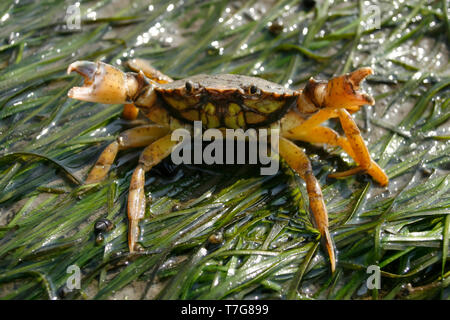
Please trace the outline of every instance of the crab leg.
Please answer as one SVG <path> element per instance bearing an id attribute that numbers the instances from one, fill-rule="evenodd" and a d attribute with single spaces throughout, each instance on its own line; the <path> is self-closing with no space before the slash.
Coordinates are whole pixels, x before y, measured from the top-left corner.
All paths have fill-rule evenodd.
<path id="1" fill-rule="evenodd" d="M 316 111 L 313 115 L 307 119 L 301 122 L 298 126 L 285 128 L 284 136 L 306 141 L 326 143 L 334 145 L 340 145 L 354 160 L 359 166 L 347 171 L 333 174 L 329 177 L 343 177 L 364 171 L 370 174 L 380 185 L 385 186 L 388 184 L 388 177 L 380 167 L 373 161 L 361 135 L 360 131 L 349 112 L 357 112 L 362 105 L 367 104 L 374 105 L 374 99 L 365 93 L 359 92 L 360 84 L 364 78 L 373 73 L 372 68 L 360 68 L 354 72 L 330 79 L 329 82 L 310 80 L 300 96 L 297 104 L 300 111 L 303 112 Z M 347 139 L 348 140 L 338 139 L 335 132 L 324 129 L 317 129 L 322 122 L 335 117 L 339 118 Z M 294 116 L 288 114 L 289 118 Z M 295 123 L 295 121 L 290 121 L 290 123 Z"/>
<path id="2" fill-rule="evenodd" d="M 140 59 L 134 59 L 127 61 L 127 65 L 132 71 L 138 72 L 142 71 L 145 75 L 145 76 L 154 81 L 162 84 L 164 83 L 168 83 L 173 81 L 173 79 L 157 70 L 150 65 L 146 60 Z M 124 105 L 124 109 L 122 115 L 122 117 L 129 120 L 133 120 L 137 118 L 139 111 L 139 109 L 132 103 Z"/>
<path id="3" fill-rule="evenodd" d="M 136 249 L 136 244 L 139 238 L 140 231 L 139 226 L 139 222 L 143 217 L 144 219 L 146 202 L 144 190 L 145 182 L 145 173 L 160 162 L 170 154 L 173 147 L 179 142 L 170 140 L 172 135 L 168 134 L 157 140 L 144 149 L 140 157 L 139 164 L 134 171 L 131 179 L 127 207 L 129 222 L 128 243 L 130 252 L 134 252 Z"/>
<path id="4" fill-rule="evenodd" d="M 295 112 L 291 112 L 286 115 L 286 118 L 296 118 L 296 120 L 291 122 L 282 129 L 287 134 L 291 134 L 300 135 L 305 134 L 312 129 L 317 127 L 321 124 L 329 119 L 338 117 L 337 110 L 330 108 L 325 108 L 319 110 L 308 118 L 307 119 L 303 118 Z"/>
<path id="5" fill-rule="evenodd" d="M 334 272 L 336 263 L 335 258 L 334 247 L 328 228 L 328 216 L 320 186 L 313 173 L 310 161 L 304 152 L 296 145 L 292 142 L 282 137 L 280 137 L 279 149 L 280 155 L 294 171 L 298 173 L 303 180 L 305 181 L 309 199 L 309 204 L 315 224 L 321 235 L 330 259 L 332 273 Z"/>
<path id="6" fill-rule="evenodd" d="M 106 176 L 110 169 L 110 168 L 114 161 L 118 151 L 133 148 L 147 146 L 154 141 L 168 133 L 169 129 L 165 127 L 156 125 L 147 125 L 143 126 L 137 127 L 122 132 L 115 141 L 108 145 L 101 154 L 96 163 L 90 172 L 85 182 L 87 184 L 98 182 L 102 181 Z"/>
<path id="7" fill-rule="evenodd" d="M 361 171 L 364 171 L 370 174 L 381 186 L 385 186 L 388 184 L 389 180 L 387 176 L 384 172 L 371 158 L 370 154 L 366 145 L 362 137 L 359 129 L 352 117 L 347 110 L 343 109 L 339 109 L 338 113 L 341 124 L 354 153 L 354 158 L 357 163 L 361 169 Z M 358 169 L 351 169 L 350 171 L 338 173 L 335 177 L 349 175 L 353 174 L 353 171 Z"/>
<path id="8" fill-rule="evenodd" d="M 150 79 L 161 84 L 168 83 L 173 81 L 173 79 L 151 66 L 149 62 L 145 60 L 141 59 L 133 59 L 127 61 L 127 66 L 132 70 L 136 72 L 140 72 L 141 71 Z"/>
<path id="9" fill-rule="evenodd" d="M 351 157 L 358 163 L 358 161 L 351 144 L 347 138 L 341 136 L 336 132 L 330 128 L 326 127 L 319 126 L 308 129 L 310 131 L 289 130 L 284 132 L 283 136 L 290 139 L 305 141 L 311 143 L 322 143 L 334 146 L 339 146 Z M 373 179 L 381 184 L 387 179 L 383 170 L 378 166 L 376 162 L 370 159 L 370 165 L 367 173 L 371 175 Z M 332 174 L 328 177 L 338 178 L 358 173 L 365 170 L 360 166 L 356 167 L 347 171 Z"/>

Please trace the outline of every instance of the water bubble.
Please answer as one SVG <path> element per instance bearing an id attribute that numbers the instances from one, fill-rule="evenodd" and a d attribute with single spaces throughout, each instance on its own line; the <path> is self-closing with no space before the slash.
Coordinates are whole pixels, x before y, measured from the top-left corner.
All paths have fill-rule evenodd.
<path id="1" fill-rule="evenodd" d="M 9 19 L 10 16 L 9 13 L 4 14 L 0 19 L 0 22 L 3 22 Z"/>
<path id="2" fill-rule="evenodd" d="M 87 18 L 88 18 L 95 21 L 97 17 L 97 13 L 94 11 L 87 13 Z"/>

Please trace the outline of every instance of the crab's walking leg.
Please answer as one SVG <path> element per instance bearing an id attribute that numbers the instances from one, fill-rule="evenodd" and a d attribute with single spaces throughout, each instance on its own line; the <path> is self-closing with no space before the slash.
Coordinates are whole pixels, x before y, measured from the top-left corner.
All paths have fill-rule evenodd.
<path id="1" fill-rule="evenodd" d="M 129 192 L 127 209 L 128 213 L 129 224 L 128 243 L 130 252 L 134 252 L 136 249 L 136 244 L 138 240 L 140 231 L 139 228 L 139 222 L 144 216 L 146 203 L 144 190 L 145 180 L 145 173 L 160 162 L 170 154 L 173 148 L 178 142 L 170 140 L 172 135 L 168 134 L 152 143 L 152 144 L 145 148 L 140 157 L 139 164 L 134 171 L 131 180 Z"/>
<path id="2" fill-rule="evenodd" d="M 320 186 L 312 171 L 311 163 L 304 152 L 296 145 L 292 142 L 282 137 L 280 137 L 279 151 L 281 156 L 293 170 L 297 172 L 306 183 L 307 190 L 309 199 L 309 203 L 315 224 L 319 231 L 323 239 L 330 259 L 331 269 L 334 273 L 336 263 L 335 260 L 334 246 L 328 229 L 328 216 Z"/>
<path id="3" fill-rule="evenodd" d="M 96 163 L 90 172 L 85 182 L 87 184 L 98 182 L 102 181 L 106 176 L 110 169 L 110 168 L 114 161 L 118 151 L 127 149 L 147 146 L 154 141 L 168 133 L 169 129 L 165 127 L 156 125 L 147 125 L 143 126 L 137 127 L 122 132 L 115 141 L 108 145 L 101 154 Z"/>

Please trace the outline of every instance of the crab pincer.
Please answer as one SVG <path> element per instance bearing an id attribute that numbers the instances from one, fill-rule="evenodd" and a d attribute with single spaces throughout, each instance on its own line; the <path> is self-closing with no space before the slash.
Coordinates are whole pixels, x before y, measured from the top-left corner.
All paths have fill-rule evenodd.
<path id="1" fill-rule="evenodd" d="M 84 77 L 84 83 L 82 87 L 74 87 L 69 90 L 68 95 L 71 98 L 84 101 L 111 104 L 122 104 L 132 102 L 134 97 L 141 89 L 145 80 L 136 74 L 130 73 L 125 73 L 118 69 L 108 64 L 101 62 L 77 61 L 68 66 L 67 73 L 76 72 Z"/>
<path id="2" fill-rule="evenodd" d="M 375 102 L 371 96 L 365 93 L 359 91 L 361 82 L 369 75 L 373 74 L 373 69 L 369 67 L 366 67 L 355 70 L 354 72 L 333 78 L 328 81 L 317 81 L 312 78 L 309 80 L 303 92 L 306 97 L 318 108 L 330 108 L 335 109 L 344 108 L 348 110 L 356 111 L 363 105 L 373 105 Z"/>

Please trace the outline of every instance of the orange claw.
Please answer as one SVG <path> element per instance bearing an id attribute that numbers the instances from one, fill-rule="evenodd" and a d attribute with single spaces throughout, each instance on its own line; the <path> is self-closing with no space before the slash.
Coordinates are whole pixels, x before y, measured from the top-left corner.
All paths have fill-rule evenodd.
<path id="1" fill-rule="evenodd" d="M 369 67 L 361 68 L 351 73 L 334 78 L 328 81 L 326 93 L 324 100 L 324 106 L 334 108 L 352 108 L 359 107 L 365 104 L 374 105 L 375 101 L 369 94 L 359 92 L 361 82 L 369 75 L 373 74 L 373 70 Z"/>
<path id="2" fill-rule="evenodd" d="M 363 67 L 351 73 L 333 78 L 328 81 L 317 81 L 311 78 L 304 89 L 298 103 L 300 111 L 308 113 L 317 111 L 317 109 L 326 108 L 338 109 L 343 108 L 353 111 L 357 111 L 361 106 L 366 104 L 373 105 L 375 102 L 371 96 L 365 93 L 359 92 L 361 82 L 369 75 L 373 74 L 373 70 L 369 67 Z"/>

